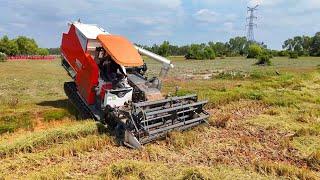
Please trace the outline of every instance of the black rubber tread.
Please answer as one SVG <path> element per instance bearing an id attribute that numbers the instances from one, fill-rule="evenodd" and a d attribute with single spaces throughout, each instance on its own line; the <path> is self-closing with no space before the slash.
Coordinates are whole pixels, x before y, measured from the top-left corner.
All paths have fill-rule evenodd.
<path id="1" fill-rule="evenodd" d="M 80 97 L 77 92 L 77 87 L 75 83 L 76 82 L 65 82 L 64 85 L 64 89 L 65 93 L 69 99 L 69 100 L 75 107 L 78 111 L 78 115 L 77 118 L 80 119 L 94 119 L 94 115 L 92 114 L 90 110 Z"/>

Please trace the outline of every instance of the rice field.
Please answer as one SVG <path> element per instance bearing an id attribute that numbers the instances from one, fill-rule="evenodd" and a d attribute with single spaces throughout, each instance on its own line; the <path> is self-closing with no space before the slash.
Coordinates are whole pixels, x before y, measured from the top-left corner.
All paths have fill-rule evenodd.
<path id="1" fill-rule="evenodd" d="M 76 111 L 69 103 L 63 91 L 63 83 L 70 80 L 59 61 L 13 61 L 0 63 L 0 179 L 320 179 L 320 58 L 307 57 L 296 59 L 274 58 L 271 66 L 254 66 L 255 59 L 248 60 L 241 57 L 201 61 L 187 61 L 180 57 L 173 57 L 174 68 L 163 82 L 163 93 L 170 95 L 184 95 L 190 93 L 197 93 L 200 99 L 209 99 L 206 108 L 211 115 L 209 123 L 184 132 L 172 132 L 166 138 L 147 145 L 141 151 L 118 146 L 114 138 L 106 128 L 91 120 L 79 121 L 75 119 Z M 161 65 L 146 59 L 149 68 L 148 75 L 153 76 L 159 72 Z"/>

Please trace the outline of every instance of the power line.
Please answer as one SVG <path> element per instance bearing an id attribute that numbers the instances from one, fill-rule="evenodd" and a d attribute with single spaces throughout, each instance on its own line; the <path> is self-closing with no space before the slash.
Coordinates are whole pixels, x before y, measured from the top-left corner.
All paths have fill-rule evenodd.
<path id="1" fill-rule="evenodd" d="M 259 5 L 254 6 L 256 7 L 247 7 L 248 11 L 249 15 L 250 14 L 248 18 L 247 16 L 247 22 L 249 19 L 249 21 L 247 25 L 248 29 L 247 33 L 247 37 L 248 41 L 255 42 L 254 29 L 254 27 L 257 27 L 257 25 L 254 21 L 258 18 L 253 14 L 259 9 L 257 9 Z"/>

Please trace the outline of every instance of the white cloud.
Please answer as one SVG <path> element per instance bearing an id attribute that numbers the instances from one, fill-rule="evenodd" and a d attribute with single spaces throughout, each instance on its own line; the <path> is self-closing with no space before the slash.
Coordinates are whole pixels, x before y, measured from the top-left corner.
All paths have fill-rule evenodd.
<path id="1" fill-rule="evenodd" d="M 167 7 L 171 9 L 176 9 L 181 7 L 182 3 L 182 1 L 180 0 L 163 0 L 159 1 L 155 1 L 154 0 L 155 4 L 159 4 Z"/>
<path id="2" fill-rule="evenodd" d="M 320 1 L 318 0 L 306 0 L 309 1 L 309 4 L 314 7 L 320 7 Z"/>
<path id="3" fill-rule="evenodd" d="M 198 11 L 193 15 L 196 20 L 203 23 L 208 23 L 217 22 L 219 17 L 218 18 L 219 14 L 213 11 L 211 11 L 207 9 L 201 9 Z"/>
<path id="4" fill-rule="evenodd" d="M 219 27 L 215 28 L 215 31 L 220 32 L 221 32 L 234 35 L 235 36 L 240 36 L 240 35 L 242 36 L 243 35 L 243 31 L 240 30 L 236 28 L 236 25 L 232 22 L 226 22 L 222 23 Z"/>
<path id="5" fill-rule="evenodd" d="M 172 35 L 173 34 L 172 31 L 171 31 L 168 29 L 164 28 L 160 26 L 158 26 L 148 31 L 147 34 L 148 36 L 159 37 L 167 37 Z"/>
<path id="6" fill-rule="evenodd" d="M 221 32 L 230 31 L 228 32 L 234 31 L 234 23 L 238 21 L 238 17 L 237 15 L 232 13 L 228 14 L 218 13 L 214 11 L 207 9 L 200 9 L 195 13 L 193 14 L 193 18 L 200 24 L 197 24 L 201 27 L 205 26 L 210 29 L 217 30 L 220 32 Z"/>
<path id="7" fill-rule="evenodd" d="M 140 24 L 149 26 L 152 25 L 166 25 L 171 23 L 170 19 L 162 17 L 152 17 L 142 16 L 139 16 L 135 17 L 130 17 L 125 20 L 128 22 L 135 22 Z"/>
<path id="8" fill-rule="evenodd" d="M 77 20 L 79 17 L 85 23 L 93 23 L 98 24 L 103 27 L 108 31 L 126 36 L 136 42 L 153 44 L 155 42 L 160 42 L 169 36 L 172 41 L 177 40 L 184 43 L 188 43 L 192 41 L 205 41 L 209 37 L 215 40 L 214 38 L 228 38 L 235 35 L 243 35 L 245 30 L 246 6 L 248 5 L 253 6 L 258 3 L 261 5 L 256 15 L 258 27 L 256 31 L 260 38 L 268 39 L 263 35 L 267 32 L 276 36 L 287 36 L 293 34 L 312 34 L 319 29 L 315 21 L 320 15 L 320 0 L 222 0 L 191 0 L 187 1 L 177 0 L 161 0 L 157 1 L 145 0 L 69 0 L 58 2 L 55 0 L 12 0 L 8 1 L 0 0 L 0 15 L 6 18 L 0 18 L 0 34 L 8 33 L 11 37 L 22 34 L 35 38 L 41 45 L 50 46 L 58 46 L 61 38 L 61 33 L 67 29 L 66 25 L 67 21 Z M 275 43 L 279 43 L 278 38 L 270 37 Z M 202 31 L 201 35 L 195 35 L 193 31 Z M 213 35 L 213 31 L 218 33 Z"/>
<path id="9" fill-rule="evenodd" d="M 237 0 L 237 2 L 241 2 L 239 3 L 250 6 L 254 6 L 258 4 L 261 5 L 267 6 L 271 6 L 276 5 L 282 2 L 287 1 L 285 0 Z M 235 0 L 201 0 L 193 0 L 192 2 L 195 4 L 204 4 L 212 6 L 216 6 L 225 4 L 226 5 L 231 5 L 235 3 Z M 290 0 L 286 0 L 288 1 Z"/>
<path id="10" fill-rule="evenodd" d="M 107 0 L 109 1 L 101 0 L 88 1 L 86 0 L 72 0 L 62 1 L 58 3 L 56 0 L 42 0 L 40 3 L 33 0 L 11 0 L 4 6 L 0 7 L 0 11 L 7 17 L 0 20 L 0 24 L 7 29 L 13 28 L 18 31 L 20 29 L 27 26 L 30 27 L 25 33 L 32 34 L 40 33 L 39 31 L 32 27 L 40 26 L 46 29 L 45 27 L 50 27 L 50 30 L 41 32 L 42 34 L 55 32 L 56 35 L 64 29 L 67 22 L 76 20 L 79 18 L 86 23 L 95 23 L 110 30 L 114 33 L 124 33 L 129 32 L 128 35 L 132 32 L 143 31 L 147 32 L 151 29 L 154 29 L 151 33 L 145 33 L 153 36 L 163 34 L 169 34 L 172 32 L 166 32 L 158 30 L 158 26 L 163 26 L 163 29 L 168 29 L 165 31 L 172 31 L 175 25 L 183 22 L 184 14 L 182 6 L 182 0 L 163 0 L 159 1 L 139 0 L 140 1 L 132 0 Z"/>
<path id="11" fill-rule="evenodd" d="M 10 25 L 18 28 L 23 28 L 27 27 L 27 24 L 23 23 L 15 22 L 11 23 L 9 23 Z"/>
<path id="12" fill-rule="evenodd" d="M 5 33 L 6 31 L 6 29 L 2 27 L 0 27 L 0 32 Z"/>
<path id="13" fill-rule="evenodd" d="M 245 4 L 249 6 L 254 6 L 258 4 L 264 7 L 272 7 L 281 4 L 285 4 L 284 8 L 294 5 L 295 5 L 296 8 L 302 8 L 307 7 L 320 8 L 320 0 L 239 0 L 236 2 L 240 2 L 240 4 Z M 213 6 L 224 5 L 228 5 L 233 6 L 231 5 L 235 3 L 235 0 L 192 0 L 193 3 L 199 5 L 206 5 Z"/>
<path id="14" fill-rule="evenodd" d="M 106 7 L 110 7 L 110 6 L 119 8 L 120 9 L 124 9 L 141 11 L 145 11 L 149 10 L 150 13 L 153 13 L 153 11 L 157 11 L 155 12 L 166 10 L 174 10 L 181 9 L 182 3 L 182 1 L 180 0 L 164 0 L 158 1 L 142 0 L 136 1 L 138 0 L 121 0 L 123 1 L 115 0 L 110 0 L 106 1 L 102 0 L 97 0 L 100 4 L 99 6 L 103 8 Z M 82 0 L 84 1 L 86 0 Z"/>
<path id="15" fill-rule="evenodd" d="M 228 14 L 224 16 L 225 20 L 228 21 L 233 21 L 237 20 L 238 16 L 235 14 Z"/>
<path id="16" fill-rule="evenodd" d="M 274 6 L 285 1 L 286 0 L 249 0 L 248 3 L 249 6 L 261 5 L 264 6 Z"/>
<path id="17" fill-rule="evenodd" d="M 121 0 L 123 1 L 116 0 L 112 0 L 106 1 L 100 0 L 102 4 L 103 4 L 107 5 L 105 6 L 117 4 L 123 6 L 123 7 L 141 9 L 141 10 L 152 9 L 159 9 L 157 10 L 164 9 L 177 9 L 181 8 L 182 2 L 182 0 L 164 0 L 158 1 L 142 0 L 136 1 L 138 0 Z"/>
<path id="18" fill-rule="evenodd" d="M 320 0 L 304 0 L 306 1 L 301 1 L 297 4 L 297 8 L 296 8 L 298 11 L 301 10 L 299 11 L 304 10 L 315 10 L 320 9 Z"/>
<path id="19" fill-rule="evenodd" d="M 234 32 L 235 31 L 234 26 L 235 25 L 231 22 L 225 22 L 223 25 L 224 30 L 227 32 Z"/>

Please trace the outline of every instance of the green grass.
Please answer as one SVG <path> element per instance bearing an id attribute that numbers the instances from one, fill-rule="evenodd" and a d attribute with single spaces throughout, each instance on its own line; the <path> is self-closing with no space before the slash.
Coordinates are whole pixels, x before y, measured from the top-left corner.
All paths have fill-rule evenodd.
<path id="1" fill-rule="evenodd" d="M 67 139 L 71 139 L 78 138 L 92 134 L 97 134 L 98 130 L 96 123 L 92 121 L 87 122 L 83 121 L 76 124 L 70 127 L 69 125 L 51 129 L 49 130 L 42 131 L 31 133 L 25 134 L 19 137 L 18 137 L 11 141 L 5 141 L 1 142 L 0 147 L 0 157 L 4 157 L 13 155 L 20 152 L 25 152 L 29 153 L 35 151 L 42 146 L 46 146 L 63 141 Z"/>
<path id="2" fill-rule="evenodd" d="M 150 163 L 143 162 L 139 161 L 122 161 L 124 162 L 115 163 L 106 168 L 100 175 L 102 177 L 108 179 L 154 179 L 155 177 L 158 179 L 183 179 L 187 180 L 196 179 L 247 179 L 249 176 L 253 179 L 272 179 L 272 176 L 263 176 L 256 173 L 248 171 L 244 171 L 236 167 L 232 167 L 220 166 L 208 168 L 209 167 L 198 166 L 190 167 L 183 165 L 178 164 L 174 166 L 168 164 Z"/>
<path id="3" fill-rule="evenodd" d="M 20 128 L 28 129 L 32 129 L 34 125 L 31 119 L 31 114 L 27 112 L 28 113 L 23 113 L 12 115 L 8 115 L 0 117 L 0 134 L 7 133 L 11 133 Z"/>
<path id="4" fill-rule="evenodd" d="M 30 61 L 1 63 L 0 69 L 0 85 L 0 134 L 0 177 L 11 179 L 64 179 L 68 178 L 81 179 L 156 179 L 274 179 L 278 178 L 289 179 L 317 179 L 320 175 L 319 170 L 320 124 L 320 73 L 319 68 L 320 58 L 304 57 L 298 59 L 278 58 L 272 59 L 272 66 L 266 67 L 255 66 L 256 59 L 247 59 L 240 57 L 219 59 L 208 61 L 187 61 L 182 57 L 172 57 L 175 68 L 171 70 L 168 77 L 163 83 L 164 94 L 175 94 L 175 88 L 179 86 L 178 95 L 197 93 L 200 99 L 209 99 L 206 109 L 212 114 L 208 124 L 183 132 L 172 132 L 166 138 L 147 145 L 141 150 L 133 150 L 123 147 L 118 147 L 111 136 L 98 126 L 92 121 L 74 121 L 74 109 L 68 102 L 63 90 L 63 82 L 70 80 L 58 61 Z M 150 77 L 158 74 L 161 64 L 147 60 Z"/>
<path id="5" fill-rule="evenodd" d="M 0 77 L 1 81 L 0 86 L 0 106 L 2 110 L 11 109 L 10 105 L 12 100 L 17 99 L 18 103 L 17 108 L 27 105 L 34 105 L 41 102 L 46 101 L 55 100 L 58 98 L 64 98 L 65 96 L 63 91 L 61 91 L 61 87 L 63 87 L 63 83 L 69 79 L 64 69 L 60 65 L 60 61 L 44 61 L 40 62 L 34 61 L 16 61 L 12 62 L 1 63 L 0 71 L 5 73 L 0 73 Z"/>
<path id="6" fill-rule="evenodd" d="M 295 75 L 290 73 L 286 73 L 282 75 L 274 76 L 258 76 L 257 73 L 259 72 L 254 72 L 255 76 L 255 79 L 250 79 L 250 75 L 247 79 L 240 80 L 228 79 L 228 82 L 224 79 L 215 79 L 207 81 L 201 80 L 195 81 L 191 83 L 195 86 L 189 87 L 190 81 L 185 82 L 181 82 L 177 81 L 167 85 L 166 90 L 169 91 L 172 86 L 176 85 L 180 87 L 178 95 L 184 95 L 190 93 L 197 93 L 202 98 L 209 99 L 209 108 L 228 103 L 242 99 L 261 100 L 267 104 L 271 105 L 287 107 L 294 106 L 303 101 L 315 103 L 318 101 L 314 98 L 317 93 L 316 91 L 301 91 L 297 90 L 297 87 L 304 88 L 303 81 L 299 75 Z M 229 84 L 233 84 L 237 86 L 231 88 L 221 87 L 215 87 L 215 83 L 216 84 L 220 82 L 227 82 L 222 86 L 226 86 Z"/>
<path id="7" fill-rule="evenodd" d="M 87 152 L 100 150 L 104 148 L 108 145 L 114 146 L 113 142 L 108 135 L 103 135 L 95 134 L 93 135 L 89 135 L 85 137 L 81 137 L 77 139 L 74 139 L 57 144 L 54 145 L 50 148 L 37 153 L 20 154 L 19 158 L 12 158 L 7 160 L 3 160 L 0 169 L 0 175 L 10 174 L 10 172 L 15 171 L 15 176 L 20 173 L 30 170 L 34 169 L 34 168 L 39 166 L 39 164 L 44 163 L 49 159 L 58 161 L 62 161 L 64 159 L 74 157 L 79 157 L 83 156 Z"/>
<path id="8" fill-rule="evenodd" d="M 63 109 L 56 109 L 52 110 L 48 110 L 43 113 L 44 120 L 46 121 L 61 120 L 64 118 L 69 117 L 71 117 L 70 113 L 67 110 Z"/>
<path id="9" fill-rule="evenodd" d="M 275 175 L 275 176 L 286 177 L 290 179 L 302 179 L 315 180 L 319 178 L 316 174 L 311 171 L 307 169 L 302 168 L 298 168 L 287 164 L 281 163 L 276 163 L 260 161 L 255 163 L 255 168 L 257 172 L 264 174 Z"/>
<path id="10" fill-rule="evenodd" d="M 211 74 L 217 75 L 224 72 L 242 72 L 240 73 L 259 71 L 276 71 L 280 73 L 284 71 L 299 72 L 309 72 L 315 70 L 319 64 L 319 58 L 315 57 L 302 57 L 298 59 L 290 59 L 286 57 L 276 57 L 272 59 L 272 66 L 264 67 L 266 66 L 257 66 L 253 65 L 258 61 L 255 59 L 247 59 L 244 57 L 238 57 L 228 58 L 222 59 L 218 58 L 214 60 L 185 60 L 181 57 L 175 58 L 177 57 L 171 58 L 168 59 L 172 59 L 175 67 L 169 74 L 170 76 L 175 77 L 184 78 L 188 75 L 194 74 L 197 75 L 206 73 Z M 147 59 L 148 68 L 152 71 L 148 73 L 151 75 L 157 75 L 162 65 L 161 64 Z"/>

